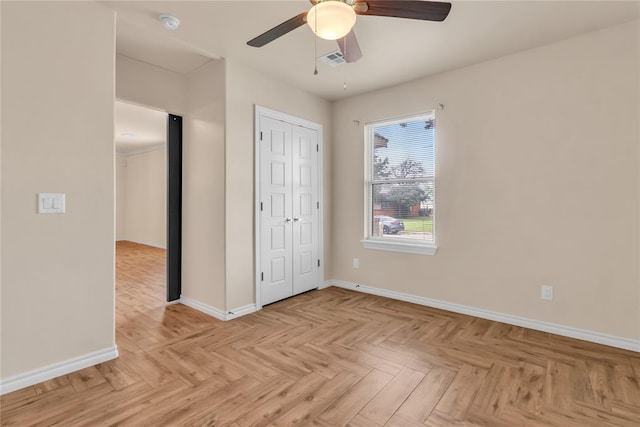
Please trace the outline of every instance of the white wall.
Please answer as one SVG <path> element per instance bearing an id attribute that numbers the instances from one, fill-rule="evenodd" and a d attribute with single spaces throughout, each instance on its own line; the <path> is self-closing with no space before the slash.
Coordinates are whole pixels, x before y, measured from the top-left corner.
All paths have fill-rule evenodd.
<path id="1" fill-rule="evenodd" d="M 3 381 L 16 375 L 98 351 L 114 349 L 114 148 L 113 143 L 115 14 L 94 2 L 2 2 L 1 31 L 2 77 L 2 166 L 2 239 L 1 376 Z M 66 193 L 66 214 L 36 214 L 36 195 L 39 191 Z"/>
<path id="2" fill-rule="evenodd" d="M 183 123 L 184 140 L 183 145 L 183 234 L 182 295 L 221 310 L 226 308 L 224 279 L 225 265 L 225 235 L 224 222 L 225 164 L 224 160 L 225 142 L 225 66 L 223 61 L 211 61 L 187 75 L 187 111 Z"/>
<path id="3" fill-rule="evenodd" d="M 187 84 L 185 76 L 168 70 L 141 62 L 118 54 L 116 60 L 116 97 L 121 100 L 125 100 L 131 103 L 153 108 L 180 115 L 185 113 L 187 102 Z"/>
<path id="4" fill-rule="evenodd" d="M 166 161 L 166 147 L 151 151 L 125 156 L 116 156 L 116 180 L 117 186 L 116 209 L 116 240 L 126 240 L 162 248 L 166 248 L 166 182 L 167 178 Z M 121 234 L 118 238 L 119 230 Z"/>
<path id="5" fill-rule="evenodd" d="M 639 166 L 639 30 L 637 22 L 587 34 L 554 44 L 341 101 L 334 105 L 333 204 L 332 240 L 333 278 L 337 279 L 631 339 L 640 339 L 639 231 L 640 227 Z M 440 102 L 446 107 L 437 113 L 436 237 L 439 250 L 434 257 L 364 250 L 361 244 L 364 226 L 364 135 L 362 123 L 432 110 Z M 554 302 L 540 300 L 540 284 L 555 286 Z M 358 271 L 350 265 L 353 257 L 361 258 Z M 360 120 L 361 126 L 354 126 L 353 119 Z"/>
<path id="6" fill-rule="evenodd" d="M 173 114 L 184 115 L 187 110 L 187 81 L 186 76 L 132 59 L 121 55 L 116 55 L 116 98 L 131 103 L 168 112 Z M 117 211 L 116 235 L 118 240 L 126 239 L 130 240 L 143 239 L 137 234 L 131 235 L 128 230 L 136 230 L 133 226 L 127 228 L 128 217 L 135 214 L 125 214 L 124 208 L 126 200 L 127 189 L 118 187 L 116 206 L 121 205 L 123 209 Z M 152 240 L 156 245 L 164 247 L 166 243 L 158 244 L 166 241 L 166 236 L 160 235 L 161 231 L 155 231 Z M 162 228 L 166 235 L 166 228 L 159 223 L 159 217 L 155 216 L 155 230 Z M 123 168 L 119 171 L 124 177 L 124 169 L 121 162 L 118 168 Z M 166 174 L 163 188 L 166 194 Z M 150 236 L 150 232 L 144 231 L 145 235 Z M 159 167 L 155 167 L 157 176 Z M 159 200 L 154 205 L 159 206 Z M 166 209 L 164 219 L 166 223 Z M 139 224 L 140 220 L 133 220 Z"/>
<path id="7" fill-rule="evenodd" d="M 254 114 L 254 105 L 256 104 L 308 120 L 322 125 L 324 134 L 323 149 L 324 161 L 324 239 L 325 243 L 324 264 L 325 278 L 330 270 L 330 260 L 331 200 L 330 193 L 332 176 L 329 159 L 331 155 L 331 106 L 329 102 L 309 93 L 299 90 L 255 70 L 235 62 L 227 60 L 226 79 L 226 164 L 225 222 L 226 244 L 226 292 L 227 308 L 232 309 L 255 303 L 254 240 Z"/>
<path id="8" fill-rule="evenodd" d="M 126 197 L 126 170 L 125 166 L 126 162 L 126 157 L 123 157 L 116 155 L 115 166 L 116 164 L 116 236 L 116 240 L 126 240 L 126 211 L 125 207 Z"/>

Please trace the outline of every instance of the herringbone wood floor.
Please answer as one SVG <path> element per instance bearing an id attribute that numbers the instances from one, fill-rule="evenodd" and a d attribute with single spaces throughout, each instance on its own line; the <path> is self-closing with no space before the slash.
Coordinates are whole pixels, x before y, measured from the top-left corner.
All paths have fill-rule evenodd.
<path id="1" fill-rule="evenodd" d="M 439 426 L 459 425 L 514 426 L 640 426 L 640 354 L 629 352 L 498 323 L 335 288 L 311 292 L 264 308 L 260 312 L 224 323 L 181 305 L 164 305 L 164 251 L 126 242 L 117 244 L 117 343 L 121 354 L 118 359 L 2 396 L 2 425 L 229 425 L 233 426 L 268 425 Z"/>

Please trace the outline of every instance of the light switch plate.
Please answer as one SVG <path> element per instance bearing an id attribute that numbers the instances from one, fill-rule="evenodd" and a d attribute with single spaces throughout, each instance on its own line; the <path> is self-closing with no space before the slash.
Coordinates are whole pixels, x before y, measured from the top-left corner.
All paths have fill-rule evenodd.
<path id="1" fill-rule="evenodd" d="M 65 194 L 59 193 L 38 193 L 38 213 L 65 213 Z"/>

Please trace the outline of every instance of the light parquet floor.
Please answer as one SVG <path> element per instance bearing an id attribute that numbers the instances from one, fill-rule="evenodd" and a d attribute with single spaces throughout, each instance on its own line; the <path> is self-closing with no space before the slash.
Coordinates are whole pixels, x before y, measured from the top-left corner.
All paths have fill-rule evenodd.
<path id="1" fill-rule="evenodd" d="M 499 323 L 335 288 L 314 291 L 265 307 L 262 311 L 224 323 L 184 306 L 164 304 L 164 251 L 127 242 L 117 243 L 117 340 L 120 358 L 3 396 L 1 400 L 2 425 L 131 425 L 209 425 L 248 426 L 252 425 L 373 426 L 640 426 L 640 354 L 579 341 Z"/>

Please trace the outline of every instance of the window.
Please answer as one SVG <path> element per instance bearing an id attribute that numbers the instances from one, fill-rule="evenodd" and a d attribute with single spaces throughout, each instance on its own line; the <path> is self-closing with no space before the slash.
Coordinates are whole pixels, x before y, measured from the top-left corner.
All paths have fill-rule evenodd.
<path id="1" fill-rule="evenodd" d="M 366 124 L 365 128 L 368 148 L 367 210 L 368 228 L 366 239 L 362 242 L 365 248 L 426 254 L 434 254 L 436 250 L 434 228 L 435 202 L 435 114 L 429 113 L 420 115 Z"/>

